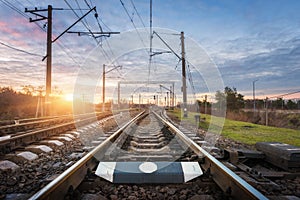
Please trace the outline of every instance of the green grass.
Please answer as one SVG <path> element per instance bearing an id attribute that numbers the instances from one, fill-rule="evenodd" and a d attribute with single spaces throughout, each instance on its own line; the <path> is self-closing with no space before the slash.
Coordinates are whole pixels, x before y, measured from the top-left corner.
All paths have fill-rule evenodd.
<path id="1" fill-rule="evenodd" d="M 257 142 L 280 142 L 289 144 L 297 146 L 300 146 L 300 131 L 298 130 L 259 125 L 251 123 L 231 120 L 229 119 L 225 119 L 223 128 L 223 119 L 219 117 L 213 117 L 215 116 L 201 114 L 201 121 L 198 127 L 208 130 L 209 127 L 209 132 L 213 132 L 218 133 L 218 130 L 225 137 L 247 144 L 253 145 Z M 181 114 L 180 110 L 175 110 L 173 111 L 169 111 L 168 114 L 174 115 L 180 119 L 185 120 L 191 123 L 195 124 L 194 116 L 196 113 L 189 112 L 188 118 L 181 118 Z M 205 120 L 202 119 L 205 118 Z"/>

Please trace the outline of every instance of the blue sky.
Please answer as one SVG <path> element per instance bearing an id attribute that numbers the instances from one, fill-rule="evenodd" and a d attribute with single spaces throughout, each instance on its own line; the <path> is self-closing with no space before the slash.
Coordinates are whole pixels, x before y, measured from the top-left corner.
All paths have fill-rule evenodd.
<path id="1" fill-rule="evenodd" d="M 177 32 L 184 31 L 186 36 L 201 46 L 218 69 L 225 86 L 236 87 L 238 91 L 248 97 L 252 96 L 252 81 L 256 80 L 257 95 L 261 97 L 269 96 L 296 91 L 300 90 L 300 2 L 295 0 L 279 0 L 275 1 L 267 0 L 236 1 L 232 0 L 225 1 L 207 0 L 190 1 L 167 0 L 163 1 L 153 0 L 153 26 L 173 30 Z M 85 1 L 57 1 L 14 0 L 8 1 L 0 0 L 0 42 L 32 53 L 45 55 L 46 47 L 46 33 L 34 23 L 29 23 L 28 19 L 6 5 L 13 5 L 15 9 L 22 11 L 27 7 L 32 9 L 33 7 L 44 8 L 49 4 L 61 8 L 79 8 L 88 8 Z M 53 44 L 53 83 L 66 93 L 71 93 L 76 85 L 76 78 L 81 68 L 85 66 L 86 60 L 97 45 L 94 39 L 90 37 L 81 37 L 71 34 L 66 34 Z M 11 49 L 0 44 L 0 85 L 17 87 L 30 84 L 37 85 L 43 85 L 45 80 L 45 62 L 41 62 L 41 57 L 29 55 Z M 88 1 L 89 5 L 97 7 L 101 25 L 105 31 L 118 31 L 122 33 L 131 30 L 136 35 L 135 40 L 139 41 L 138 34 L 119 0 L 103 1 Z M 78 18 L 69 10 L 53 12 L 53 39 Z M 149 1 L 132 0 L 146 27 L 149 27 Z M 130 0 L 123 0 L 124 5 L 137 28 L 144 28 Z M 103 42 L 104 51 L 108 53 L 110 58 L 113 58 L 119 47 L 106 45 L 116 36 L 112 36 Z M 171 43 L 173 48 L 180 54 L 180 40 L 174 36 L 161 34 L 165 39 L 173 37 Z M 157 63 L 166 58 L 175 60 L 166 62 L 173 70 L 178 62 L 175 56 L 156 57 Z M 99 27 L 92 14 L 85 19 L 92 30 L 99 31 Z M 206 89 L 199 86 L 201 78 L 194 77 L 198 93 L 206 93 Z M 118 76 L 118 73 L 129 73 L 132 62 L 120 72 L 112 72 L 112 76 Z M 153 71 L 158 69 L 167 76 L 169 71 L 163 67 L 153 65 Z M 86 30 L 82 23 L 78 23 L 72 30 Z M 81 11 L 75 10 L 80 17 L 86 10 Z M 191 52 L 187 51 L 187 56 L 193 57 Z M 45 22 L 41 21 L 38 25 L 43 26 Z M 147 37 L 144 42 L 149 45 Z M 136 56 L 145 60 L 143 56 Z M 137 70 L 146 70 L 142 68 Z"/>

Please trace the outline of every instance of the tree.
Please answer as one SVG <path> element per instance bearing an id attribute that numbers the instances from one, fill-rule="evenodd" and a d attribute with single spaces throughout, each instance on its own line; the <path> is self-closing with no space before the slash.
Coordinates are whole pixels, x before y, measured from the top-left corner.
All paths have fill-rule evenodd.
<path id="1" fill-rule="evenodd" d="M 226 105 L 226 97 L 224 93 L 218 90 L 215 95 L 215 98 L 217 102 L 216 104 L 216 108 L 220 110 L 224 109 L 224 108 Z"/>
<path id="2" fill-rule="evenodd" d="M 224 106 L 226 101 L 227 109 L 230 110 L 237 110 L 241 108 L 244 108 L 245 104 L 244 97 L 242 94 L 237 93 L 237 92 L 236 88 L 225 87 L 224 92 L 217 91 L 216 94 L 216 100 L 219 107 L 222 103 Z"/>
<path id="3" fill-rule="evenodd" d="M 30 95 L 30 96 L 34 94 L 35 91 L 35 87 L 31 85 L 23 85 L 22 88 L 23 94 Z"/>
<path id="4" fill-rule="evenodd" d="M 283 109 L 285 105 L 285 103 L 283 99 L 284 98 L 277 98 L 274 102 L 273 100 L 273 104 L 276 109 Z"/>
<path id="5" fill-rule="evenodd" d="M 288 100 L 286 104 L 288 110 L 289 109 L 297 109 L 297 103 L 295 101 L 289 100 Z"/>

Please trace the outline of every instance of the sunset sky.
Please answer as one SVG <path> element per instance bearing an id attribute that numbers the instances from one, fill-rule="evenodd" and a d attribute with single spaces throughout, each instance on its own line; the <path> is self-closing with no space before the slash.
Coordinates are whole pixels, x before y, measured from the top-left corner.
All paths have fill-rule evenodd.
<path id="1" fill-rule="evenodd" d="M 149 1 L 141 0 L 118 0 L 104 1 L 82 0 L 72 1 L 0 0 L 0 86 L 11 86 L 17 90 L 23 85 L 30 85 L 39 86 L 45 84 L 45 74 L 46 62 L 41 60 L 46 54 L 46 20 L 35 23 L 29 23 L 29 17 L 36 18 L 32 14 L 24 12 L 25 7 L 32 10 L 35 6 L 39 9 L 46 8 L 49 4 L 56 8 L 64 8 L 64 10 L 53 10 L 53 40 L 81 16 L 88 11 L 89 6 L 96 6 L 99 22 L 94 16 L 94 11 L 70 30 L 73 31 L 87 31 L 87 27 L 93 31 L 100 31 L 99 23 L 103 31 L 121 32 L 121 34 L 103 38 L 99 46 L 93 37 L 66 33 L 53 44 L 53 87 L 56 86 L 65 93 L 72 93 L 78 87 L 78 76 L 83 75 L 82 70 L 86 70 L 84 75 L 93 76 L 92 80 L 100 81 L 103 64 L 123 65 L 122 69 L 114 70 L 108 74 L 107 87 L 110 95 L 114 95 L 116 88 L 116 81 L 124 80 L 137 81 L 155 80 L 174 81 L 180 94 L 180 64 L 177 57 L 171 54 L 158 55 L 153 57 L 153 62 L 149 68 L 149 57 L 147 53 L 149 46 Z M 176 53 L 180 56 L 180 36 L 176 34 L 184 31 L 187 42 L 186 47 L 186 56 L 191 65 L 191 74 L 196 93 L 200 95 L 206 93 L 214 94 L 214 89 L 222 86 L 236 87 L 238 91 L 247 97 L 252 98 L 252 82 L 256 80 L 256 96 L 263 98 L 291 92 L 300 91 L 300 1 L 294 0 L 279 0 L 275 1 L 267 0 L 232 0 L 228 1 L 206 0 L 191 0 L 187 1 L 171 0 L 153 0 L 153 30 L 158 32 L 170 45 Z M 208 74 L 212 67 L 214 72 L 223 83 L 215 87 L 210 82 L 215 79 Z M 162 49 L 167 50 L 156 37 L 156 49 Z M 159 92 L 160 88 L 156 86 L 152 92 Z M 135 91 L 139 87 L 144 88 L 144 84 L 135 87 Z M 203 76 L 198 78 L 196 71 Z M 292 98 L 300 97 L 299 93 Z M 114 67 L 107 67 L 108 71 Z M 119 50 L 124 48 L 123 52 Z"/>

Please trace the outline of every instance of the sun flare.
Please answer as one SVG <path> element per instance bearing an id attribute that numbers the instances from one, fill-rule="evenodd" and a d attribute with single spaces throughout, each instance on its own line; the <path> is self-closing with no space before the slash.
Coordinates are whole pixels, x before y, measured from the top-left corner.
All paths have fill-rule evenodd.
<path id="1" fill-rule="evenodd" d="M 71 102 L 73 101 L 73 94 L 69 93 L 71 94 L 65 94 L 64 97 L 65 100 Z"/>

